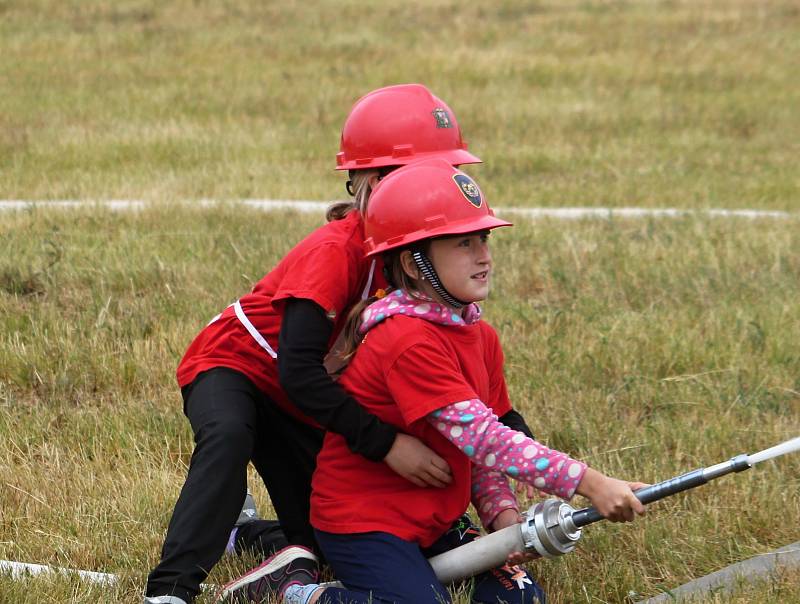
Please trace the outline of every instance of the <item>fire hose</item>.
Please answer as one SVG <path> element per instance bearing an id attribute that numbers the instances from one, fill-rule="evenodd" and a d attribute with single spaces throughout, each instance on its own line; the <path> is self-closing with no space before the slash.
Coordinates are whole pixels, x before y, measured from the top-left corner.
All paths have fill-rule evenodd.
<path id="1" fill-rule="evenodd" d="M 445 584 L 472 576 L 504 564 L 510 554 L 516 552 L 530 553 L 546 558 L 561 556 L 574 550 L 581 536 L 583 527 L 605 519 L 594 507 L 576 509 L 559 499 L 548 499 L 534 505 L 524 515 L 524 520 L 520 523 L 503 529 L 429 559 L 438 579 Z M 800 436 L 751 455 L 741 454 L 721 463 L 698 469 L 636 491 L 635 496 L 645 505 L 696 487 L 733 472 L 742 472 L 763 461 L 800 450 Z"/>

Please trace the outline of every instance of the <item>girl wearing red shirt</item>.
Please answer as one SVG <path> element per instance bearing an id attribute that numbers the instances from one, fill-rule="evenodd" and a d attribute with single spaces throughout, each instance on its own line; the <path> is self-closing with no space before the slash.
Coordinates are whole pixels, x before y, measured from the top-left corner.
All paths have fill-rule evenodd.
<path id="1" fill-rule="evenodd" d="M 363 217 L 371 191 L 381 177 L 396 167 L 429 156 L 456 165 L 481 161 L 467 151 L 456 119 L 449 107 L 422 85 L 413 84 L 377 89 L 356 102 L 343 129 L 337 169 L 349 171 L 348 191 L 356 197 L 353 203 L 332 206 L 327 224 L 310 234 L 249 292 L 220 313 L 193 339 L 176 372 L 196 442 L 187 477 L 172 515 L 158 566 L 149 574 L 145 602 L 151 604 L 187 604 L 195 598 L 201 583 L 222 555 L 246 493 L 246 468 L 251 461 L 265 482 L 280 521 L 280 528 L 266 520 L 273 545 L 293 543 L 278 561 L 301 558 L 316 576 L 316 557 L 308 550 L 316 547 L 309 521 L 310 480 L 323 436 L 322 428 L 341 434 L 348 451 L 372 463 L 381 464 L 410 484 L 443 487 L 451 480 L 446 461 L 425 445 L 360 406 L 327 372 L 323 361 L 340 334 L 351 305 L 375 292 L 384 283 L 379 262 L 365 257 Z M 255 523 L 241 527 L 239 532 L 264 533 L 262 524 Z"/>
<path id="2" fill-rule="evenodd" d="M 496 530 L 517 522 L 520 515 L 506 476 L 525 482 L 545 492 L 568 498 L 577 493 L 588 497 L 601 513 L 614 521 L 629 520 L 645 510 L 631 490 L 645 485 L 613 479 L 498 422 L 510 406 L 502 370 L 503 356 L 495 331 L 480 319 L 480 309 L 473 303 L 487 298 L 492 265 L 487 240 L 490 229 L 510 224 L 494 217 L 474 180 L 441 160 L 427 160 L 402 168 L 383 179 L 374 192 L 364 221 L 368 257 L 383 256 L 387 278 L 395 290 L 354 316 L 361 319 L 355 337 L 361 345 L 339 381 L 367 410 L 397 429 L 420 438 L 449 464 L 454 480 L 442 489 L 414 486 L 383 465 L 352 453 L 341 435 L 328 431 L 314 474 L 310 516 L 319 544 L 342 587 L 320 586 L 300 580 L 282 590 L 283 599 L 290 604 L 353 602 L 430 604 L 450 601 L 448 591 L 437 580 L 425 557 L 472 502 L 487 530 Z M 496 602 L 510 599 L 495 586 L 479 582 L 473 594 L 473 602 Z M 519 587 L 513 601 L 531 602 L 544 596 L 526 588 L 533 583 L 521 569 L 514 577 Z"/>

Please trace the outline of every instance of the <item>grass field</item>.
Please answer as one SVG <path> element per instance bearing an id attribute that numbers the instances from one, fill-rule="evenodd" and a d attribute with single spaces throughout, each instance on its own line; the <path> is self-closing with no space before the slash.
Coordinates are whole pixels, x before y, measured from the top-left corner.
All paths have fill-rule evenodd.
<path id="1" fill-rule="evenodd" d="M 3 215 L 0 275 L 2 406 L 0 462 L 1 558 L 120 573 L 126 578 L 113 601 L 133 602 L 155 557 L 192 448 L 173 376 L 176 361 L 195 332 L 287 250 L 294 241 L 320 221 L 319 217 L 236 209 L 203 210 L 175 207 L 123 214 L 94 210 L 67 212 L 38 211 Z M 487 317 L 498 328 L 507 351 L 507 372 L 512 398 L 542 439 L 614 475 L 657 481 L 798 435 L 800 392 L 800 260 L 797 221 L 680 220 L 523 223 L 495 237 L 496 295 L 486 305 Z M 578 554 L 533 566 L 556 602 L 621 601 L 629 591 L 649 594 L 798 539 L 800 458 L 786 457 L 657 506 L 649 518 L 633 526 L 599 525 L 587 530 Z M 37 594 L 24 601 L 35 602 L 56 590 L 58 601 L 92 602 L 99 596 L 88 587 L 35 581 L 19 584 L 0 578 L 0 593 Z M 800 587 L 790 582 L 781 588 L 797 597 Z M 218 581 L 227 576 L 223 568 L 211 577 Z"/>
<path id="2" fill-rule="evenodd" d="M 790 220 L 686 218 L 595 221 L 523 221 L 493 239 L 498 274 L 485 312 L 505 344 L 510 395 L 541 439 L 613 474 L 653 482 L 800 434 L 800 97 L 800 9 L 790 1 L 600 1 L 462 3 L 440 0 L 395 5 L 347 1 L 299 3 L 0 0 L 0 199 L 146 199 L 153 204 L 141 212 L 115 213 L 102 209 L 0 213 L 0 558 L 115 573 L 123 579 L 114 589 L 62 578 L 15 581 L 0 573 L 0 603 L 138 602 L 146 574 L 154 562 L 193 447 L 173 376 L 176 363 L 198 328 L 255 282 L 296 241 L 321 221 L 320 215 L 260 212 L 232 204 L 204 210 L 177 201 L 204 198 L 342 199 L 344 178 L 332 171 L 341 123 L 354 99 L 377 85 L 423 81 L 454 108 L 472 150 L 487 162 L 470 168 L 495 206 L 577 205 L 777 209 L 796 213 Z M 531 566 L 555 604 L 621 602 L 655 594 L 745 558 L 800 540 L 800 457 L 795 454 L 661 503 L 636 525 L 589 527 L 576 554 Z M 754 587 L 739 585 L 732 595 L 710 595 L 703 602 L 800 602 L 798 573 L 785 573 Z M 222 582 L 247 564 L 226 560 L 208 580 Z M 263 513 L 269 514 L 268 497 L 252 479 Z"/>

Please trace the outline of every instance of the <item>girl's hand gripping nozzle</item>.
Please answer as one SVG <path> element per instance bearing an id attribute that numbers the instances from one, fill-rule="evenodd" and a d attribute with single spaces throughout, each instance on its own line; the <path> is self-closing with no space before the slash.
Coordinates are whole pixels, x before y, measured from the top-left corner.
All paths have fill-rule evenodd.
<path id="1" fill-rule="evenodd" d="M 572 552 L 580 538 L 582 527 L 604 519 L 595 508 L 589 507 L 577 510 L 561 500 L 549 499 L 537 504 L 527 511 L 521 524 L 511 526 L 429 559 L 438 578 L 445 583 L 465 578 L 504 564 L 507 557 L 514 552 L 524 552 L 550 558 Z M 645 505 L 707 483 L 726 474 L 747 470 L 757 463 L 792 452 L 800 451 L 800 437 L 796 437 L 778 445 L 750 455 L 743 454 L 721 463 L 695 470 L 636 491 L 635 495 Z"/>

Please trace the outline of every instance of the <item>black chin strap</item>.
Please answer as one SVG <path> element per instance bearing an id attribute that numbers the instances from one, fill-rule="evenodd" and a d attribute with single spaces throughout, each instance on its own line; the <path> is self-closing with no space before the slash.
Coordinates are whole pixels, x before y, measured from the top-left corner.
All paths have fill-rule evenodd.
<path id="1" fill-rule="evenodd" d="M 345 184 L 345 187 L 347 192 L 350 196 L 355 197 L 355 193 L 353 189 L 353 184 L 352 180 L 347 180 Z"/>
<path id="2" fill-rule="evenodd" d="M 441 282 L 439 277 L 428 257 L 421 251 L 413 251 L 412 256 L 423 277 L 428 280 L 435 291 L 443 300 L 456 309 L 462 308 L 468 304 L 454 297 L 446 290 Z"/>

